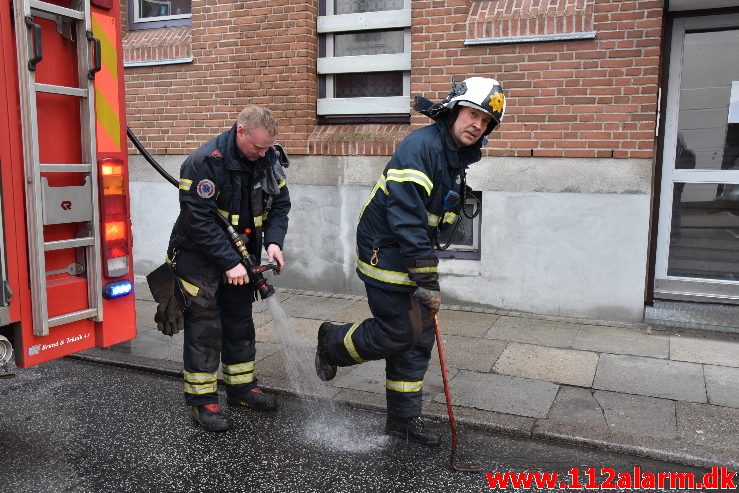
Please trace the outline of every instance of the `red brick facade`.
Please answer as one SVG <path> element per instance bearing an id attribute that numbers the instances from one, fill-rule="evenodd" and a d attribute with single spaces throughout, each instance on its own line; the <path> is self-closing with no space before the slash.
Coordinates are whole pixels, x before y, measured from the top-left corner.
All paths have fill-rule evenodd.
<path id="1" fill-rule="evenodd" d="M 507 117 L 487 148 L 488 155 L 521 156 L 649 158 L 654 154 L 663 7 L 661 0 L 623 1 L 599 0 L 413 0 L 411 42 L 412 51 L 411 96 L 421 94 L 435 100 L 445 97 L 453 74 L 458 80 L 471 75 L 496 76 L 507 92 Z M 191 38 L 193 63 L 126 68 L 127 120 L 153 154 L 185 154 L 233 122 L 235 115 L 248 102 L 269 105 L 281 120 L 280 140 L 292 154 L 345 155 L 390 155 L 398 141 L 411 130 L 429 122 L 423 115 L 412 114 L 411 124 L 316 125 L 318 39 L 316 32 L 318 1 L 277 0 L 265 1 L 193 0 Z M 560 32 L 596 31 L 595 39 L 501 44 L 465 45 L 466 38 L 552 34 L 555 25 Z M 161 40 L 152 42 L 151 57 L 166 58 L 168 29 L 146 35 Z M 127 56 L 133 61 L 133 51 L 127 48 Z M 131 46 L 132 32 L 124 42 Z"/>

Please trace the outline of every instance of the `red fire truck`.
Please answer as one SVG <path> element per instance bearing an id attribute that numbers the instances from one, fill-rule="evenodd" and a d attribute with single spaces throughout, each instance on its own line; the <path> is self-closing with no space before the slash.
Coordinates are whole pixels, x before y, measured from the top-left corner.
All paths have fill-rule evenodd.
<path id="1" fill-rule="evenodd" d="M 0 177 L 1 181 L 0 242 L 0 366 L 14 355 L 16 366 L 27 367 L 96 346 L 106 347 L 132 339 L 136 335 L 126 141 L 119 5 L 114 0 L 0 0 Z"/>

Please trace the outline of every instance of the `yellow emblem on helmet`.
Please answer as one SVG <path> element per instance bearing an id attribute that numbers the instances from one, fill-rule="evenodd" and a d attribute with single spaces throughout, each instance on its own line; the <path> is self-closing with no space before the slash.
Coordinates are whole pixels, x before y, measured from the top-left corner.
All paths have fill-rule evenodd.
<path id="1" fill-rule="evenodd" d="M 502 92 L 498 92 L 491 96 L 489 104 L 493 111 L 497 113 L 502 113 L 504 105 L 504 96 Z"/>

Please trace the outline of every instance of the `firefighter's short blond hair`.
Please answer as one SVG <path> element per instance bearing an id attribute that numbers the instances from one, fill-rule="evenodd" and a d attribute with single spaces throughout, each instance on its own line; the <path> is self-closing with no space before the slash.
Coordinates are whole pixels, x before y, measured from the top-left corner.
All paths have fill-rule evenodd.
<path id="1" fill-rule="evenodd" d="M 278 123 L 271 110 L 263 106 L 257 105 L 247 105 L 239 114 L 236 121 L 237 125 L 241 126 L 246 130 L 258 128 L 264 128 L 272 137 L 278 134 Z"/>

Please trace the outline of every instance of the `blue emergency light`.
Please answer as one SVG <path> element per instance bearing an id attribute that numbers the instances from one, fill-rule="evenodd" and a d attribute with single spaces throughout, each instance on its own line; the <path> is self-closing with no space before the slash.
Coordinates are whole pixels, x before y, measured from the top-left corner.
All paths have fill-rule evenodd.
<path id="1" fill-rule="evenodd" d="M 103 288 L 103 297 L 108 300 L 124 296 L 130 294 L 133 290 L 133 283 L 129 280 L 121 280 L 106 284 Z"/>

